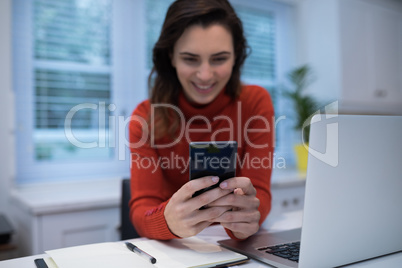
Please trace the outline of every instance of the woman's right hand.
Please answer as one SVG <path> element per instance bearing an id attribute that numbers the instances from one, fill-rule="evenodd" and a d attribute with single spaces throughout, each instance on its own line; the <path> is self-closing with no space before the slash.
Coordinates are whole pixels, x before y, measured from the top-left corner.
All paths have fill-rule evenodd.
<path id="1" fill-rule="evenodd" d="M 171 198 L 165 208 L 164 215 L 168 226 L 171 232 L 177 236 L 183 238 L 196 235 L 211 224 L 211 220 L 218 217 L 227 211 L 231 209 L 231 207 L 221 207 L 217 206 L 199 210 L 201 207 L 206 206 L 210 203 L 232 192 L 232 189 L 222 189 L 219 187 L 213 189 L 205 192 L 193 198 L 193 194 L 199 190 L 203 189 L 218 183 L 219 179 L 218 177 L 209 176 L 193 180 L 192 180 L 183 185 Z"/>

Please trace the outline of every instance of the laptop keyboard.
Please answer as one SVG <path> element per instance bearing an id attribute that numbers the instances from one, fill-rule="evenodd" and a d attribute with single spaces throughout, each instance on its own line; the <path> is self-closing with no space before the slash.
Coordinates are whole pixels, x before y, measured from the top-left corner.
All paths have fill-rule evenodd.
<path id="1" fill-rule="evenodd" d="M 294 243 L 290 243 L 272 246 L 262 247 L 258 248 L 259 251 L 264 251 L 269 254 L 273 254 L 273 255 L 287 259 L 296 262 L 300 261 L 299 260 L 299 256 L 300 242 L 292 242 Z"/>

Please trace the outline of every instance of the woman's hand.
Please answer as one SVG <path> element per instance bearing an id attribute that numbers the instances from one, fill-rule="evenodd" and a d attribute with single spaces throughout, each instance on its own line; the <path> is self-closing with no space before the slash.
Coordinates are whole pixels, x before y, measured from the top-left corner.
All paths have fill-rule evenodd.
<path id="1" fill-rule="evenodd" d="M 218 217 L 210 220 L 212 222 L 219 222 L 224 227 L 232 231 L 234 235 L 239 239 L 244 239 L 256 233 L 259 229 L 260 212 L 258 210 L 260 202 L 256 195 L 256 190 L 248 177 L 235 177 L 224 181 L 220 185 L 220 189 L 230 189 L 234 190 L 233 194 L 226 195 L 215 201 L 209 204 L 209 207 L 226 207 L 230 206 L 234 208 L 225 212 Z"/>
<path id="2" fill-rule="evenodd" d="M 171 232 L 177 236 L 184 238 L 185 237 L 189 237 L 197 234 L 214 222 L 214 219 L 219 218 L 224 213 L 233 206 L 221 206 L 209 207 L 201 210 L 199 209 L 218 199 L 230 194 L 232 190 L 219 187 L 203 193 L 193 198 L 193 194 L 197 191 L 213 185 L 219 181 L 219 177 L 213 177 L 209 176 L 189 181 L 183 185 L 171 198 L 165 208 L 164 215 L 168 226 Z"/>

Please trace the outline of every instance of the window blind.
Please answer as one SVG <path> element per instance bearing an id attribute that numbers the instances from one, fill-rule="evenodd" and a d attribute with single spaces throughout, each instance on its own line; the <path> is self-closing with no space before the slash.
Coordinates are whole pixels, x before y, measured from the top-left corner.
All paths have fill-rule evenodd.
<path id="1" fill-rule="evenodd" d="M 251 49 L 251 53 L 245 62 L 242 72 L 242 77 L 246 80 L 255 80 L 263 82 L 265 84 L 271 84 L 275 78 L 275 24 L 274 17 L 271 13 L 235 6 L 236 11 L 243 23 L 244 30 L 247 41 Z"/>
<path id="2" fill-rule="evenodd" d="M 111 71 L 111 0 L 34 0 L 33 6 L 34 102 L 34 135 L 35 159 L 40 160 L 65 160 L 110 157 L 111 153 L 110 149 L 104 148 L 81 148 L 66 138 L 65 121 L 69 112 L 78 105 L 87 104 L 104 105 L 105 107 L 111 103 L 112 92 L 111 83 L 112 78 Z M 88 105 L 74 113 L 70 126 L 75 139 L 82 142 L 100 139 L 103 132 L 96 131 L 102 128 L 108 129 L 108 120 L 100 120 L 100 117 L 108 118 L 110 111 L 104 108 L 106 115 L 99 115 L 100 109 L 88 108 L 93 106 Z"/>
<path id="3" fill-rule="evenodd" d="M 249 84 L 256 84 L 263 87 L 269 91 L 272 99 L 275 111 L 278 111 L 278 99 L 276 79 L 277 68 L 276 67 L 277 54 L 275 46 L 276 41 L 275 22 L 275 15 L 268 11 L 262 11 L 255 9 L 233 5 L 236 11 L 243 23 L 244 33 L 251 51 L 244 64 L 242 71 L 242 80 Z M 276 134 L 277 143 L 279 143 L 280 136 Z"/>
<path id="4" fill-rule="evenodd" d="M 77 72 L 75 71 L 60 71 L 52 69 L 41 69 L 37 68 L 35 71 L 35 94 L 36 98 L 35 107 L 35 127 L 38 129 L 63 129 L 66 115 L 73 107 L 83 103 L 95 103 L 104 102 L 108 105 L 111 97 L 110 86 L 110 75 L 106 74 Z M 88 111 L 76 114 L 72 123 L 73 128 L 89 129 L 98 127 L 96 117 L 97 111 Z"/>
<path id="5" fill-rule="evenodd" d="M 35 59 L 63 61 L 84 63 L 94 65 L 108 65 L 110 62 L 110 50 L 111 0 L 60 0 L 56 1 L 48 0 L 35 0 L 33 9 L 34 15 L 34 54 Z"/>

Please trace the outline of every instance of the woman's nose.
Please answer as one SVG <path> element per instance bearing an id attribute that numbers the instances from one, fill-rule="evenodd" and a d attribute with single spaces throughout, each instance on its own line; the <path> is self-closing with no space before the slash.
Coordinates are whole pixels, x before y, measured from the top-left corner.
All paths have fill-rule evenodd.
<path id="1" fill-rule="evenodd" d="M 203 81 L 207 82 L 212 79 L 213 75 L 213 71 L 209 63 L 203 63 L 205 64 L 201 64 L 197 72 L 197 78 Z"/>

